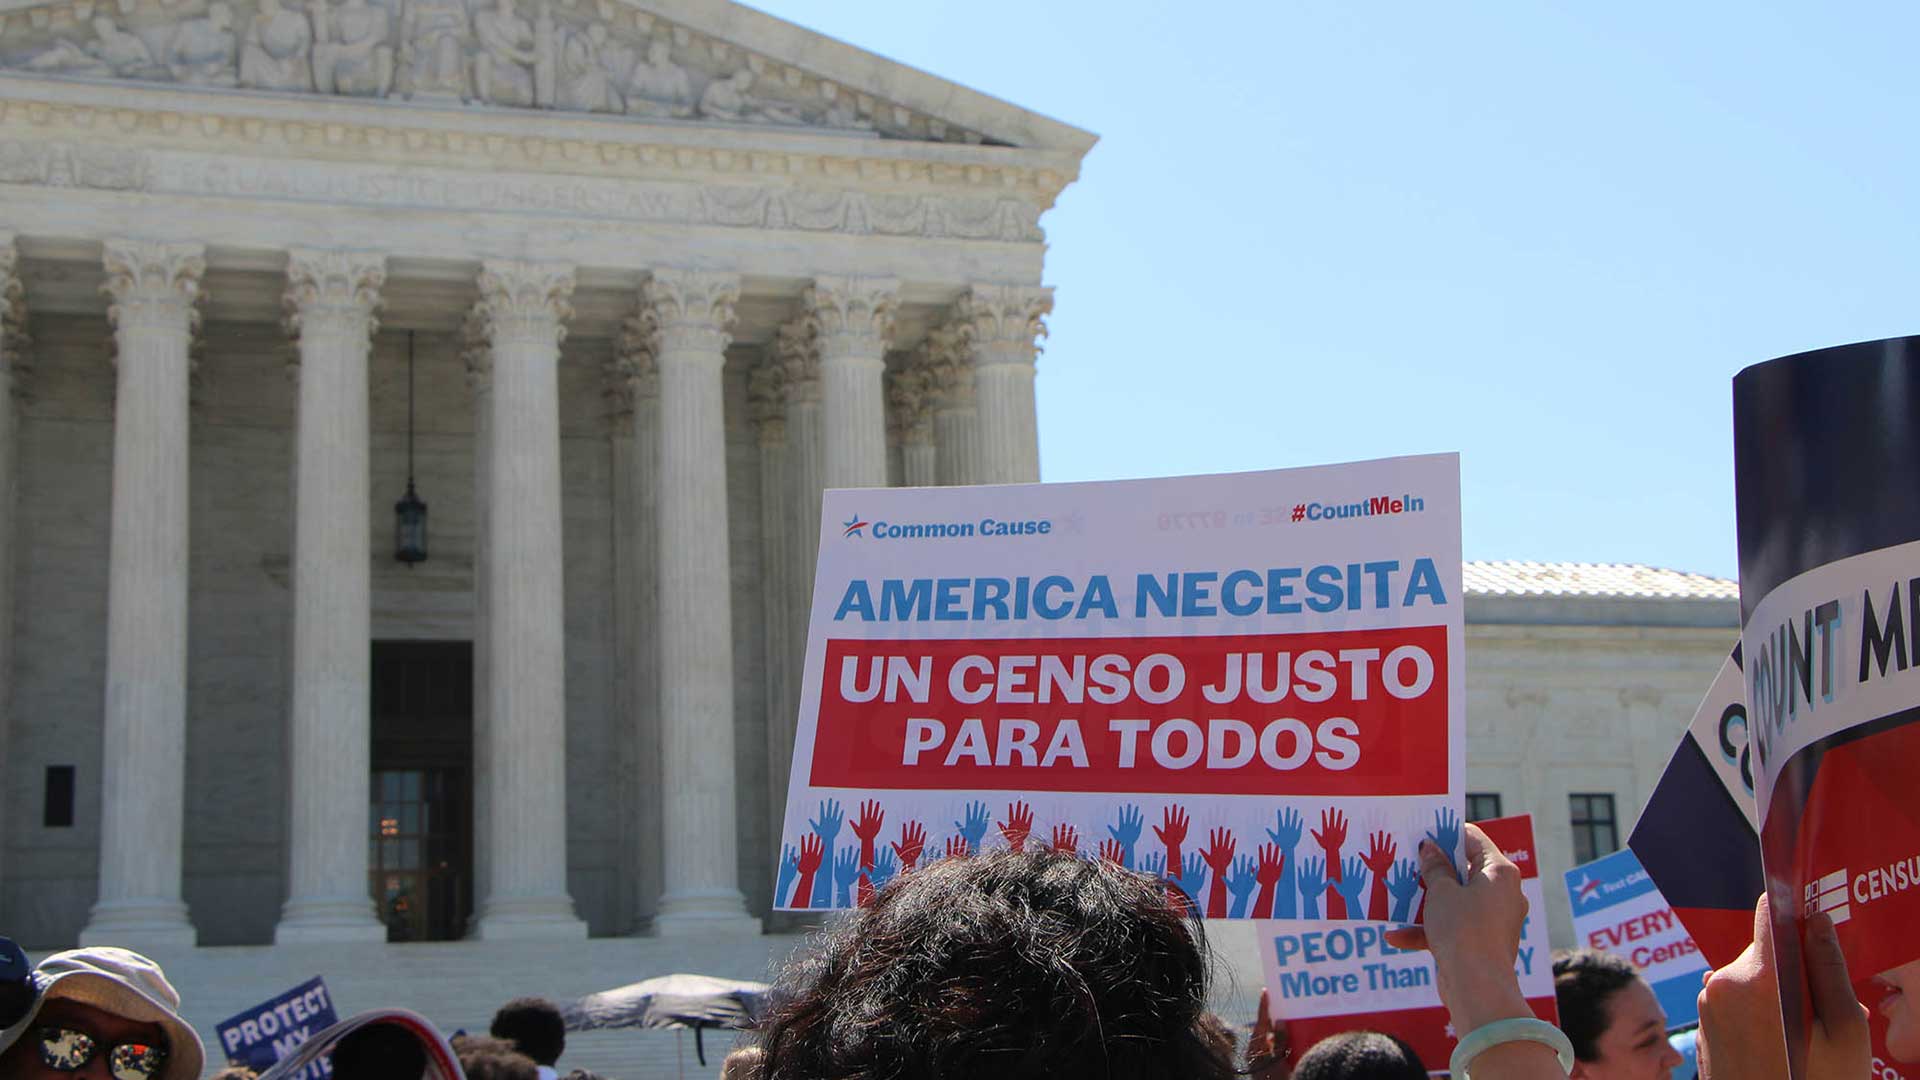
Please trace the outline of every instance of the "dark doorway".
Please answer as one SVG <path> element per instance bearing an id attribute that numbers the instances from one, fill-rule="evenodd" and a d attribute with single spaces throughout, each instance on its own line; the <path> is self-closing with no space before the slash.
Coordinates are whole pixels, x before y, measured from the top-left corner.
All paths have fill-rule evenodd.
<path id="1" fill-rule="evenodd" d="M 369 858 L 371 890 L 392 942 L 452 940 L 464 936 L 472 904 L 473 655 L 471 642 L 373 642 L 372 663 L 372 769 Z"/>

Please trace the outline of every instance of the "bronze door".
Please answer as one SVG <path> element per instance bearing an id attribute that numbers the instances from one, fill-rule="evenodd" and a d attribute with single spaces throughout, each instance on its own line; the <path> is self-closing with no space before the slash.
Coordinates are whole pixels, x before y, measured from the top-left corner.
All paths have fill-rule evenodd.
<path id="1" fill-rule="evenodd" d="M 390 941 L 450 940 L 465 935 L 472 904 L 472 650 L 467 642 L 375 642 L 373 648 L 373 725 L 369 855 L 371 890 Z"/>

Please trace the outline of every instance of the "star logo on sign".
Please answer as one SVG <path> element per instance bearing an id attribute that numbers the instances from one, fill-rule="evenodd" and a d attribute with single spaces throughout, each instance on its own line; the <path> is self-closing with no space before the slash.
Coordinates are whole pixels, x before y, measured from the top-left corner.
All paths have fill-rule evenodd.
<path id="1" fill-rule="evenodd" d="M 1582 879 L 1577 885 L 1576 897 L 1581 901 L 1585 901 L 1599 889 L 1600 882 L 1591 878 L 1590 874 L 1583 874 Z"/>
<path id="2" fill-rule="evenodd" d="M 1449 1022 L 1443 1027 L 1446 1038 L 1458 1040 L 1457 1032 L 1453 1023 Z"/>

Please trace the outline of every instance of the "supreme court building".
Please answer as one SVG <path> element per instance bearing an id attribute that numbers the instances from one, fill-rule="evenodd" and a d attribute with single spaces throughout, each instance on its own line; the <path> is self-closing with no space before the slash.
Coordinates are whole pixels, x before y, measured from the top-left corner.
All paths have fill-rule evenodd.
<path id="1" fill-rule="evenodd" d="M 1051 306 L 1039 219 L 1075 176 L 1094 136 L 723 0 L 0 0 L 0 474 L 10 492 L 0 549 L 0 931 L 35 947 L 241 945 L 586 937 L 760 930 L 788 765 L 822 488 L 1037 480 L 1033 382 L 1037 341 Z M 397 560 L 396 509 L 410 484 L 428 509 L 424 561 Z"/>

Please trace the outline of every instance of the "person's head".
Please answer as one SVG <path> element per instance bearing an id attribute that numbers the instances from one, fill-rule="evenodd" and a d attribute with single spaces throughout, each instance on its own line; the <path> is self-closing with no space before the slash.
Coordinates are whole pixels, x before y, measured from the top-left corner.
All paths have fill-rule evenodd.
<path id="1" fill-rule="evenodd" d="M 142 1076 L 155 1080 L 197 1080 L 203 1067 L 203 1047 L 195 1031 L 179 1015 L 179 997 L 158 966 L 145 957 L 116 947 L 91 947 L 54 954 L 33 969 L 33 982 L 39 993 L 24 1015 L 0 1033 L 0 1077 L 71 1080 Z"/>
<path id="2" fill-rule="evenodd" d="M 1920 1004 L 1916 1004 L 1914 995 L 1920 994 L 1920 959 L 1880 973 L 1874 981 L 1887 992 L 1875 1007 L 1888 1022 L 1886 1033 L 1886 1046 L 1888 1053 L 1901 1063 L 1920 1063 Z"/>
<path id="3" fill-rule="evenodd" d="M 496 1012 L 490 1026 L 490 1033 L 494 1038 L 507 1041 L 519 1052 L 541 1065 L 553 1066 L 564 1051 L 566 1027 L 559 1009 L 552 1002 L 542 998 L 522 997 L 508 1002 Z"/>
<path id="4" fill-rule="evenodd" d="M 1394 1036 L 1372 1031 L 1351 1031 L 1321 1039 L 1300 1056 L 1292 1074 L 1295 1080 L 1425 1080 L 1427 1070 L 1410 1046 Z"/>
<path id="5" fill-rule="evenodd" d="M 538 1067 L 533 1059 L 516 1050 L 513 1043 L 506 1039 L 467 1036 L 453 1039 L 453 1046 L 460 1062 L 462 1072 L 468 1080 L 538 1080 Z"/>
<path id="6" fill-rule="evenodd" d="M 1104 862 L 1046 849 L 943 859 L 896 878 L 867 907 L 848 913 L 825 931 L 813 954 L 788 969 L 761 1032 L 762 1080 L 867 1076 L 993 1075 L 998 1080 L 1043 1077 L 1160 1078 L 1229 1076 L 1233 1068 L 1203 1027 L 1208 982 L 1203 929 L 1172 906 L 1160 881 Z"/>
<path id="7" fill-rule="evenodd" d="M 257 1080 L 258 1074 L 255 1070 L 245 1064 L 232 1063 L 213 1074 L 210 1080 Z"/>
<path id="8" fill-rule="evenodd" d="M 1665 1013 L 1652 991 L 1630 962 L 1616 955 L 1589 949 L 1555 952 L 1553 959 L 1556 999 L 1562 1028 L 1575 1048 L 1576 1064 L 1570 1076 L 1587 1080 L 1665 1080 L 1684 1059 L 1667 1042 Z"/>
<path id="9" fill-rule="evenodd" d="M 341 1038 L 332 1051 L 331 1063 L 335 1080 L 419 1080 L 428 1065 L 427 1049 L 414 1032 L 397 1023 L 375 1022 L 355 1029 Z"/>

